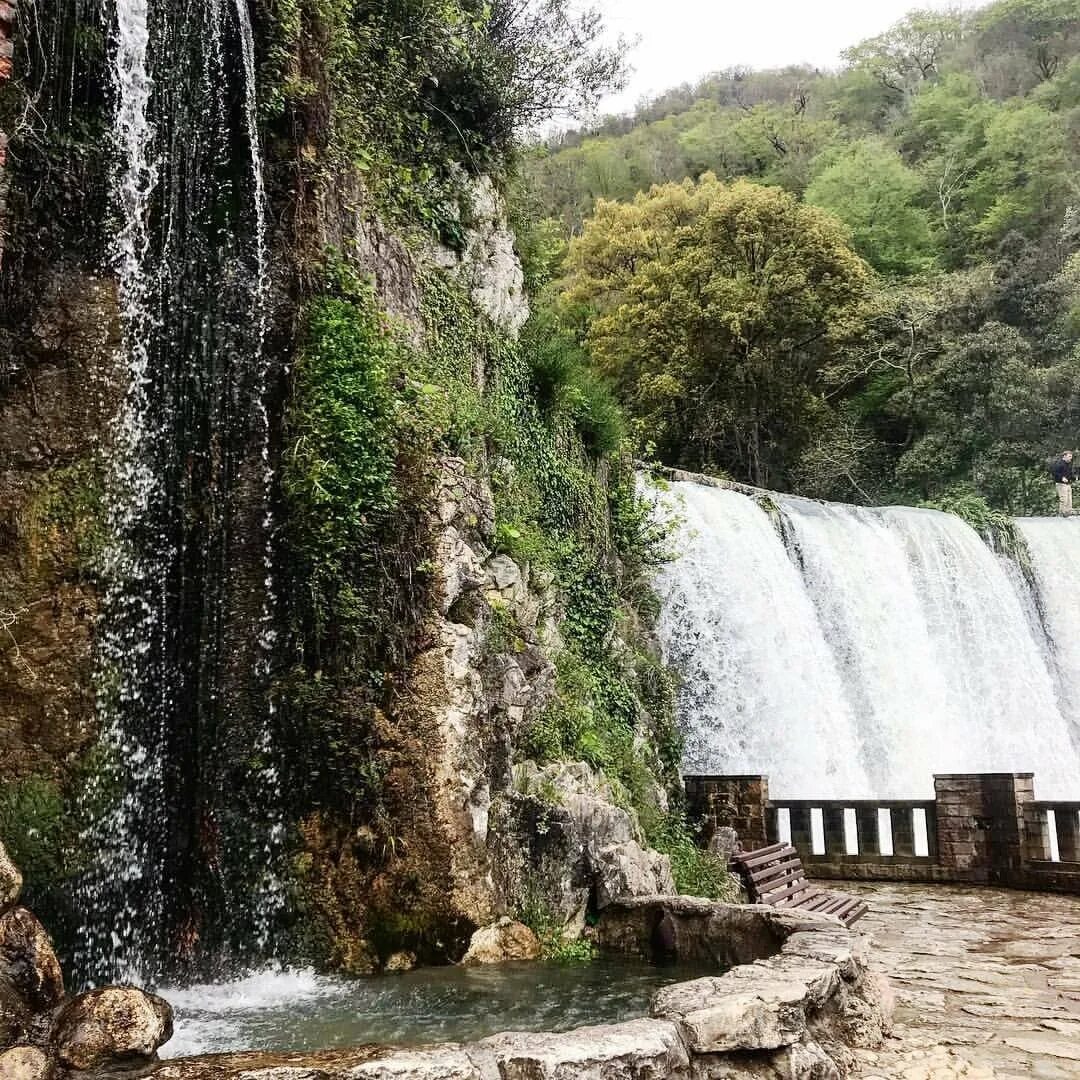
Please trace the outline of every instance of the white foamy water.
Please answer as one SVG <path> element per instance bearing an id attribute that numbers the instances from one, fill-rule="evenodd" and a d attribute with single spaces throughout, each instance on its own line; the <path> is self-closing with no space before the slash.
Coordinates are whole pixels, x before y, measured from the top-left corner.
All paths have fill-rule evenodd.
<path id="1" fill-rule="evenodd" d="M 418 1045 L 475 1040 L 501 1031 L 562 1031 L 587 1024 L 614 1023 L 646 1015 L 653 995 L 659 987 L 703 974 L 702 969 L 603 959 L 586 965 L 528 962 L 472 967 L 454 966 L 420 969 L 403 974 L 351 978 L 320 976 L 311 971 L 271 968 L 229 983 L 162 989 L 161 993 L 175 1006 L 175 1034 L 161 1051 L 167 1057 L 245 1050 L 315 1050 L 378 1044 Z"/>
<path id="2" fill-rule="evenodd" d="M 1080 783 L 1080 606 L 1080 521 L 1023 521 L 1040 585 L 1036 597 L 1018 567 L 995 555 L 972 529 L 955 516 L 907 508 L 862 509 L 779 496 L 777 522 L 747 495 L 681 482 L 671 486 L 685 520 L 680 539 L 681 556 L 658 579 L 664 606 L 659 629 L 666 655 L 684 674 L 679 713 L 687 735 L 686 772 L 767 773 L 775 793 L 788 797 L 904 797 L 930 794 L 934 772 L 1032 771 L 1041 797 L 1074 797 Z"/>

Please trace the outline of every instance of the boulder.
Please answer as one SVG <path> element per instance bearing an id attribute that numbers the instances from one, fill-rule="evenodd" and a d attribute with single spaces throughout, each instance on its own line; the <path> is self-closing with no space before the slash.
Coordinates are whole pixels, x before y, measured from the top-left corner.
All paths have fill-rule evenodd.
<path id="1" fill-rule="evenodd" d="M 26 1037 L 32 1018 L 28 1009 L 20 997 L 4 983 L 0 981 L 0 1049 L 15 1045 Z"/>
<path id="2" fill-rule="evenodd" d="M 40 1049 L 28 1046 L 18 1046 L 0 1053 L 0 1080 L 45 1080 L 51 1070 L 48 1058 Z"/>
<path id="3" fill-rule="evenodd" d="M 637 841 L 632 840 L 622 844 L 605 848 L 598 852 L 594 861 L 597 907 L 601 909 L 624 897 L 670 894 L 677 892 L 674 881 L 669 857 L 641 846 Z"/>
<path id="4" fill-rule="evenodd" d="M 772 1050 L 791 1045 L 801 1039 L 806 1030 L 804 1005 L 805 988 L 795 983 L 761 983 L 739 991 L 723 978 L 704 978 L 661 990 L 656 996 L 653 1007 L 654 1016 L 680 1021 L 688 1047 L 694 1052 L 703 1054 L 747 1050 Z"/>
<path id="5" fill-rule="evenodd" d="M 379 1059 L 354 1066 L 348 1073 L 350 1080 L 485 1080 L 485 1073 L 465 1050 L 456 1046 L 448 1045 L 425 1050 L 398 1051 Z M 245 1075 L 253 1076 L 249 1070 Z"/>
<path id="6" fill-rule="evenodd" d="M 21 892 L 23 881 L 21 873 L 17 867 L 7 854 L 2 842 L 0 842 L 0 912 L 17 902 Z"/>
<path id="7" fill-rule="evenodd" d="M 147 1063 L 155 1058 L 157 1049 L 172 1036 L 172 1008 L 162 999 L 133 987 L 118 986 L 94 990 L 80 995 L 67 1002 L 57 1015 L 52 1032 L 51 1041 L 61 1062 L 72 1069 L 83 1071 L 121 1063 Z"/>
<path id="8" fill-rule="evenodd" d="M 399 951 L 390 955 L 385 964 L 383 969 L 385 973 L 404 973 L 413 970 L 417 965 L 417 957 L 415 953 L 408 951 Z"/>
<path id="9" fill-rule="evenodd" d="M 490 964 L 513 960 L 535 960 L 541 957 L 541 944 L 535 933 L 524 924 L 505 917 L 494 924 L 477 930 L 472 936 L 468 950 L 461 963 L 471 965 Z"/>
<path id="10" fill-rule="evenodd" d="M 48 933 L 32 913 L 25 908 L 15 907 L 0 916 L 0 981 L 6 982 L 34 1012 L 44 1011 L 58 1004 L 64 996 L 63 975 Z"/>
<path id="11" fill-rule="evenodd" d="M 676 1025 L 662 1021 L 642 1019 L 619 1024 L 584 1027 L 560 1034 L 512 1032 L 494 1036 L 475 1044 L 474 1060 L 480 1053 L 493 1056 L 497 1069 L 491 1074 L 511 1080 L 562 1080 L 573 1077 L 586 1077 L 590 1080 L 686 1080 L 689 1076 L 689 1059 Z"/>

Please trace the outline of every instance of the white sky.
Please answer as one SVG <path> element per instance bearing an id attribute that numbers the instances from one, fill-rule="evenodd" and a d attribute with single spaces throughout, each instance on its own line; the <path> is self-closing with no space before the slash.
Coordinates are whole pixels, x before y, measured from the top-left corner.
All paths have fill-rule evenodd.
<path id="1" fill-rule="evenodd" d="M 612 37 L 641 38 L 630 59 L 634 70 L 627 91 L 606 101 L 603 112 L 629 112 L 640 99 L 687 82 L 693 82 L 711 72 L 735 65 L 763 68 L 805 62 L 824 67 L 838 66 L 841 49 L 883 31 L 912 9 L 974 8 L 981 5 L 970 0 L 827 0 L 582 0 L 580 5 L 600 8 Z"/>

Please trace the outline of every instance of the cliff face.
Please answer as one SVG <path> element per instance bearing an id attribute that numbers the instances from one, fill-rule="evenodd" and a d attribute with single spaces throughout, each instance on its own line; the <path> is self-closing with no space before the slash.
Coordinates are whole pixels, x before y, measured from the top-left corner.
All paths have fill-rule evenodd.
<path id="1" fill-rule="evenodd" d="M 0 833 L 27 872 L 29 888 L 70 954 L 86 900 L 106 923 L 110 910 L 147 911 L 129 948 L 153 950 L 153 964 L 195 969 L 254 940 L 264 949 L 355 971 L 460 957 L 473 930 L 505 913 L 528 914 L 538 927 L 581 929 L 587 913 L 617 895 L 672 890 L 671 865 L 645 843 L 664 828 L 672 766 L 669 687 L 636 617 L 638 577 L 619 516 L 636 513 L 628 468 L 588 449 L 573 421 L 540 403 L 522 329 L 530 316 L 521 269 L 496 185 L 458 172 L 452 247 L 378 201 L 364 172 L 342 162 L 324 128 L 335 101 L 325 88 L 268 135 L 265 249 L 237 192 L 258 203 L 258 144 L 229 163 L 170 162 L 148 196 L 148 220 L 178 226 L 147 233 L 149 248 L 167 238 L 152 286 L 168 317 L 148 322 L 148 402 L 134 427 L 131 294 L 112 249 L 104 59 L 92 9 L 66 2 L 32 31 L 56 41 L 63 62 L 41 66 L 25 40 L 15 39 L 16 77 L 0 101 L 0 123 L 33 91 L 45 109 L 43 130 L 15 132 L 8 237 L 0 290 L 0 554 Z M 241 34 L 206 59 L 197 40 L 168 40 L 183 64 L 224 63 L 233 130 L 213 136 L 232 153 L 254 129 L 245 122 Z M 163 134 L 198 121 L 180 92 L 150 101 Z M 218 205 L 231 223 L 227 248 L 207 250 Z M 157 486 L 132 512 L 130 478 L 146 474 Z M 122 862 L 139 867 L 139 897 L 123 896 Z M 304 78 L 320 71 L 318 53 L 301 57 Z M 152 823 L 141 833 L 122 820 L 124 809 Z M 259 349 L 245 311 L 250 284 Z M 170 196 L 197 193 L 192 211 Z"/>

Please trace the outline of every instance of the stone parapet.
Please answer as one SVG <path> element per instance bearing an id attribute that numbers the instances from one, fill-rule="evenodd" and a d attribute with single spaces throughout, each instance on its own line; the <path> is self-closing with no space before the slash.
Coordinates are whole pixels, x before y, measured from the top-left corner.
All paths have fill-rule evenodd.
<path id="1" fill-rule="evenodd" d="M 784 840 L 797 848 L 809 876 L 837 880 L 895 881 L 987 884 L 1080 893 L 1080 802 L 1036 802 L 1034 776 L 1029 773 L 985 773 L 981 774 L 941 774 L 934 777 L 934 800 L 770 799 L 767 776 L 687 776 L 685 780 L 688 807 L 693 818 L 703 822 L 703 843 L 717 827 L 730 826 L 737 831 L 746 849 Z"/>

